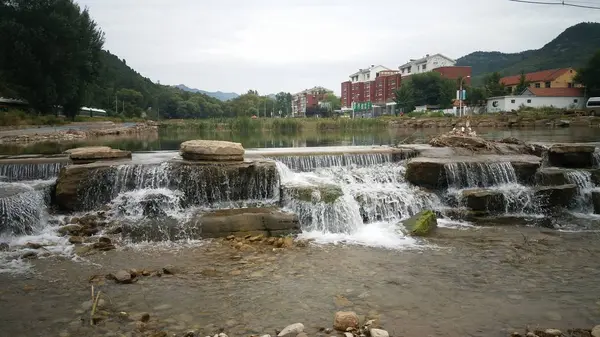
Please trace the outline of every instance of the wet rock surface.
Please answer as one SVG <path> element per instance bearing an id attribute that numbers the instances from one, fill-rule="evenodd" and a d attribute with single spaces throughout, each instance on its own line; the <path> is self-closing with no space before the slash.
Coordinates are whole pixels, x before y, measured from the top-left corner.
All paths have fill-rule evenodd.
<path id="1" fill-rule="evenodd" d="M 245 151 L 241 144 L 232 142 L 211 140 L 191 140 L 181 143 L 180 148 L 181 155 L 185 160 L 196 161 L 243 161 L 243 158 Z"/>
<path id="2" fill-rule="evenodd" d="M 555 211 L 559 210 L 563 208 L 568 208 L 572 204 L 577 193 L 577 186 L 574 184 L 565 184 L 567 185 L 551 186 L 543 186 L 537 187 L 535 192 L 535 196 L 538 200 L 543 208 L 550 211 Z"/>
<path id="3" fill-rule="evenodd" d="M 495 214 L 504 213 L 506 207 L 505 205 L 506 201 L 503 192 L 496 189 L 475 189 L 471 190 L 466 190 L 462 192 L 462 197 L 464 198 L 466 206 L 473 211 Z"/>
<path id="4" fill-rule="evenodd" d="M 199 215 L 195 221 L 196 225 L 201 229 L 202 237 L 226 237 L 230 235 L 239 236 L 254 235 L 277 236 L 281 236 L 299 233 L 300 229 L 298 218 L 295 214 L 283 212 L 274 208 L 245 208 L 241 209 L 219 210 Z"/>
<path id="5" fill-rule="evenodd" d="M 430 210 L 426 210 L 418 213 L 408 219 L 403 221 L 402 224 L 405 228 L 408 234 L 412 236 L 429 236 L 436 230 L 438 225 L 436 216 L 434 212 Z"/>
<path id="6" fill-rule="evenodd" d="M 71 149 L 65 151 L 74 164 L 86 164 L 98 161 L 112 161 L 122 159 L 131 159 L 131 152 L 112 148 L 105 146 L 91 146 L 89 147 L 83 147 Z"/>
<path id="7" fill-rule="evenodd" d="M 591 168 L 594 164 L 593 154 L 595 151 L 595 146 L 591 145 L 569 144 L 555 144 L 548 149 L 548 157 L 549 163 L 553 166 L 571 168 Z"/>

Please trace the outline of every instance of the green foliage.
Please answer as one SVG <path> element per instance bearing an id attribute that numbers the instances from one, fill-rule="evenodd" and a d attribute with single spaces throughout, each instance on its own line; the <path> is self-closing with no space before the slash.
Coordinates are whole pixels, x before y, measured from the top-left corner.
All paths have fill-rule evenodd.
<path id="1" fill-rule="evenodd" d="M 438 105 L 442 108 L 447 108 L 451 106 L 455 93 L 457 87 L 455 81 L 443 78 L 436 72 L 427 72 L 429 73 L 417 74 L 410 76 L 409 80 L 403 82 L 402 86 L 396 91 L 396 104 L 406 112 L 410 112 L 414 110 L 415 106 L 428 105 Z"/>
<path id="2" fill-rule="evenodd" d="M 504 84 L 500 83 L 501 75 L 497 72 L 491 74 L 484 77 L 483 86 L 484 92 L 486 97 L 492 97 L 503 96 L 507 93 Z"/>
<path id="3" fill-rule="evenodd" d="M 325 95 L 324 101 L 329 104 L 328 109 L 329 111 L 333 111 L 341 109 L 341 97 L 337 97 L 334 93 L 329 93 Z"/>
<path id="4" fill-rule="evenodd" d="M 519 95 L 529 87 L 530 82 L 528 80 L 527 82 L 526 76 L 524 71 L 522 71 L 520 76 L 518 85 L 515 87 L 514 92 L 515 95 Z M 513 94 L 513 92 L 506 92 L 509 94 Z"/>
<path id="5" fill-rule="evenodd" d="M 276 100 L 275 112 L 278 116 L 280 114 L 283 118 L 291 114 L 292 96 L 290 93 L 280 92 L 276 95 L 275 101 Z"/>
<path id="6" fill-rule="evenodd" d="M 57 117 L 54 115 L 36 115 L 28 113 L 22 110 L 9 110 L 5 112 L 0 111 L 0 126 L 10 126 L 33 125 L 62 125 L 67 123 L 68 121 L 63 118 Z"/>
<path id="7" fill-rule="evenodd" d="M 484 74 L 498 72 L 504 76 L 519 74 L 521 71 L 530 72 L 558 68 L 583 66 L 596 51 L 600 43 L 600 23 L 580 23 L 567 29 L 553 40 L 539 49 L 509 54 L 498 52 L 475 52 L 458 59 L 457 66 L 472 66 L 473 83 L 481 83 Z"/>
<path id="8" fill-rule="evenodd" d="M 600 96 L 600 48 L 591 58 L 585 66 L 579 70 L 576 76 L 575 81 L 585 86 L 586 88 L 586 92 L 588 97 L 593 97 Z"/>
<path id="9" fill-rule="evenodd" d="M 477 106 L 482 106 L 486 104 L 487 95 L 486 92 L 485 88 L 481 87 L 468 87 L 466 88 L 467 96 L 465 100 L 465 104 L 472 107 Z"/>
<path id="10" fill-rule="evenodd" d="M 49 0 L 45 1 L 23 0 L 2 0 L 0 4 L 0 74 L 3 83 L 20 97 L 28 101 L 31 107 L 44 114 L 53 113 L 56 106 L 62 105 L 66 116 L 74 117 L 84 102 L 87 86 L 97 78 L 99 66 L 99 54 L 103 44 L 103 34 L 97 27 L 96 23 L 91 19 L 86 9 L 82 11 L 78 5 L 71 0 Z"/>

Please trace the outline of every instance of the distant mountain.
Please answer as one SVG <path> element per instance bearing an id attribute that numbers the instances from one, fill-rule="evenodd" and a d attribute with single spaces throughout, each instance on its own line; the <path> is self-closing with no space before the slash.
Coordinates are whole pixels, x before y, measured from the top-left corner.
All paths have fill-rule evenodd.
<path id="1" fill-rule="evenodd" d="M 185 91 L 197 93 L 202 93 L 208 96 L 216 98 L 222 101 L 226 101 L 232 99 L 233 99 L 239 96 L 239 94 L 231 92 L 223 92 L 219 91 L 215 92 L 210 92 L 198 89 L 192 88 L 190 88 L 182 84 L 178 85 L 175 86 L 175 87 Z"/>
<path id="2" fill-rule="evenodd" d="M 600 47 L 600 23 L 591 23 L 580 23 L 567 29 L 540 49 L 529 50 L 518 53 L 504 53 L 496 51 L 489 52 L 477 51 L 457 59 L 457 66 L 471 66 L 473 79 L 475 83 L 482 78 L 485 74 L 498 71 L 504 76 L 518 74 L 522 71 L 531 72 L 548 69 L 571 67 L 577 68 L 584 65 Z"/>

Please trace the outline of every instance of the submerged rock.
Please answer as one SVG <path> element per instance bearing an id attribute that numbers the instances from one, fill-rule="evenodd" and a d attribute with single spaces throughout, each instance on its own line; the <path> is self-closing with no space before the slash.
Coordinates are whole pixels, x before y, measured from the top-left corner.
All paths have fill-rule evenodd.
<path id="1" fill-rule="evenodd" d="M 262 234 L 266 236 L 280 236 L 299 233 L 300 229 L 300 225 L 297 216 L 292 213 L 283 212 L 275 208 L 242 208 L 240 209 L 225 209 L 197 215 L 192 222 L 194 227 L 201 229 L 201 235 L 206 238 L 217 237 L 226 237 L 230 235 L 240 236 L 255 235 Z"/>
<path id="2" fill-rule="evenodd" d="M 132 276 L 130 272 L 126 270 L 120 270 L 115 273 L 111 275 L 115 282 L 123 284 L 128 284 L 133 282 L 133 280 Z"/>
<path id="3" fill-rule="evenodd" d="M 406 180 L 415 185 L 432 189 L 441 189 L 447 187 L 448 185 L 445 175 L 444 164 L 441 160 L 437 160 L 434 158 L 415 158 L 408 162 L 405 174 Z"/>
<path id="4" fill-rule="evenodd" d="M 109 161 L 121 159 L 131 159 L 131 152 L 112 148 L 105 146 L 92 146 L 88 147 L 83 147 L 66 150 L 65 153 L 69 154 L 69 158 L 73 161 L 74 164 L 85 164 L 94 162 L 99 161 Z"/>
<path id="5" fill-rule="evenodd" d="M 331 204 L 338 200 L 343 194 L 340 186 L 327 184 L 321 184 L 323 185 L 311 186 L 283 186 L 282 189 L 284 193 L 295 199 L 307 202 L 323 202 L 329 204 Z"/>
<path id="6" fill-rule="evenodd" d="M 548 161 L 553 166 L 571 168 L 591 168 L 594 164 L 594 159 L 595 145 L 567 144 L 555 144 L 548 149 Z"/>
<path id="7" fill-rule="evenodd" d="M 346 332 L 350 328 L 354 329 L 358 329 L 359 325 L 359 318 L 355 312 L 344 312 L 340 311 L 335 313 L 333 325 L 334 329 L 339 331 Z"/>
<path id="8" fill-rule="evenodd" d="M 243 161 L 245 151 L 241 144 L 232 142 L 211 140 L 192 140 L 181 143 L 180 148 L 181 155 L 184 159 L 194 161 Z"/>
<path id="9" fill-rule="evenodd" d="M 434 212 L 430 210 L 426 210 L 421 212 L 402 222 L 402 223 L 408 232 L 410 236 L 427 236 L 431 234 L 437 227 L 437 220 L 436 216 Z"/>
<path id="10" fill-rule="evenodd" d="M 291 335 L 289 336 L 294 335 L 294 336 L 304 331 L 304 325 L 301 323 L 296 323 L 290 325 L 286 327 L 276 336 L 281 337 Z"/>
<path id="11" fill-rule="evenodd" d="M 577 194 L 577 186 L 574 184 L 565 184 L 567 185 L 553 186 L 543 186 L 537 187 L 535 193 L 535 197 L 539 202 L 542 207 L 549 210 L 554 210 L 558 208 L 568 208 L 573 202 Z"/>
<path id="12" fill-rule="evenodd" d="M 488 189 L 476 189 L 472 190 L 466 190 L 461 193 L 465 201 L 466 206 L 473 211 L 486 212 L 494 214 L 505 212 L 505 205 L 506 201 L 502 192 L 498 190 Z"/>

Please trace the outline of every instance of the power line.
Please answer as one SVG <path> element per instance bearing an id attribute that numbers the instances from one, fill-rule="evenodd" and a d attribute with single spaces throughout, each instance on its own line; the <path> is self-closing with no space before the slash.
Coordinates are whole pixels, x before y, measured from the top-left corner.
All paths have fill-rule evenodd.
<path id="1" fill-rule="evenodd" d="M 572 3 L 568 3 L 563 1 L 559 2 L 544 2 L 540 1 L 522 0 L 510 0 L 508 1 L 523 3 L 535 4 L 546 5 L 557 5 L 575 7 L 579 8 L 596 9 L 600 9 L 600 7 L 596 6 L 582 5 Z"/>

